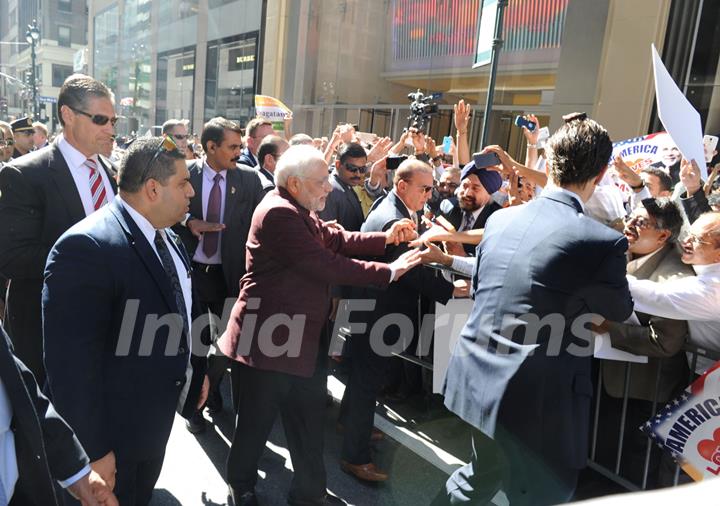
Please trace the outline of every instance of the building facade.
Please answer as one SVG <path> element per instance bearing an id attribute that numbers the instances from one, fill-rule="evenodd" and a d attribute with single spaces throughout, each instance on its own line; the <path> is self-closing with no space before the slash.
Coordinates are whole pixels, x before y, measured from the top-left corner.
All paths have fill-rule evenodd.
<path id="1" fill-rule="evenodd" d="M 55 104 L 59 89 L 64 81 L 74 70 L 87 71 L 84 60 L 87 49 L 88 15 L 86 0 L 0 0 L 0 86 L 0 118 L 9 119 L 32 114 L 32 92 L 29 76 L 31 69 L 31 50 L 25 39 L 28 27 L 35 19 L 40 32 L 40 38 L 36 48 L 36 74 L 39 120 L 45 122 L 52 132 L 59 126 Z"/>
<path id="2" fill-rule="evenodd" d="M 359 129 L 397 137 L 406 124 L 409 107 L 408 93 L 417 90 L 436 94 L 440 112 L 432 121 L 429 132 L 437 139 L 452 131 L 452 104 L 463 98 L 474 106 L 470 140 L 477 148 L 488 84 L 489 66 L 473 69 L 482 0 L 152 0 L 90 0 L 90 71 L 114 87 L 122 116 L 121 133 L 146 132 L 172 117 L 189 119 L 195 132 L 211 116 L 223 115 L 243 123 L 253 115 L 253 94 L 260 93 L 277 97 L 294 110 L 294 131 L 328 136 L 338 122 L 356 123 Z M 660 129 L 655 113 L 650 46 L 656 44 L 672 74 L 701 114 L 706 133 L 720 132 L 718 108 L 718 77 L 720 1 L 709 0 L 510 0 L 505 12 L 503 40 L 488 141 L 522 152 L 523 138 L 511 122 L 516 114 L 533 113 L 553 129 L 565 113 L 583 109 L 607 125 L 614 140 L 632 137 Z"/>
<path id="3" fill-rule="evenodd" d="M 117 130 L 121 134 L 156 132 L 164 121 L 171 118 L 190 120 L 192 129 L 198 130 L 207 118 L 220 115 L 245 123 L 253 114 L 256 85 L 261 17 L 263 3 L 259 0 L 96 0 L 90 2 L 90 32 L 91 48 L 90 67 L 95 77 L 109 84 L 115 92 L 121 121 Z"/>

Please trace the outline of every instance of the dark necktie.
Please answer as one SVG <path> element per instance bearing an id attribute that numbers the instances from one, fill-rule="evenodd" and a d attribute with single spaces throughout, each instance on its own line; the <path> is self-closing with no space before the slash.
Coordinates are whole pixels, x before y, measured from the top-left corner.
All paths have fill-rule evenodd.
<path id="1" fill-rule="evenodd" d="M 473 215 L 473 213 L 466 211 L 465 210 L 461 231 L 464 231 L 471 230 L 474 224 Z"/>
<path id="2" fill-rule="evenodd" d="M 187 310 L 181 284 L 172 256 L 160 231 L 156 231 L 154 242 L 156 248 L 165 272 L 172 288 L 178 310 L 182 317 L 184 334 L 189 337 L 189 331 Z"/>
<path id="3" fill-rule="evenodd" d="M 222 175 L 218 173 L 214 178 L 214 183 L 209 195 L 206 217 L 206 221 L 213 223 L 220 223 L 221 200 L 222 196 L 220 185 Z M 207 232 L 203 234 L 203 253 L 209 258 L 213 256 L 217 252 L 220 232 Z"/>

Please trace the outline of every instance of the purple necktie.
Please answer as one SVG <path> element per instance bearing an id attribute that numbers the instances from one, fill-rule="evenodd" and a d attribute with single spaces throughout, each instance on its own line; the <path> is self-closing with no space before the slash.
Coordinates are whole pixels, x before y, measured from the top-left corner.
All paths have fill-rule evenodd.
<path id="1" fill-rule="evenodd" d="M 206 221 L 213 223 L 220 223 L 221 202 L 222 194 L 220 186 L 220 182 L 222 175 L 218 173 L 214 178 L 214 183 L 209 195 L 206 217 Z M 203 235 L 203 251 L 206 257 L 210 258 L 217 252 L 220 232 L 205 232 Z"/>

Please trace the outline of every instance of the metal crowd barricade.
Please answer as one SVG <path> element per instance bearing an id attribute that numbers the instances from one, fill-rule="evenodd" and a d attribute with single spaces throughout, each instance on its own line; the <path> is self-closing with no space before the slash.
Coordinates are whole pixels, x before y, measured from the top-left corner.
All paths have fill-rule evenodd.
<path id="1" fill-rule="evenodd" d="M 598 435 L 601 428 L 600 418 L 603 387 L 603 372 L 604 360 L 599 362 L 591 438 L 590 455 L 588 461 L 588 467 L 614 482 L 630 491 L 646 490 L 648 486 L 649 472 L 651 461 L 651 454 L 655 444 L 650 438 L 646 438 L 644 460 L 640 483 L 634 482 L 621 472 L 623 468 L 624 446 L 627 430 L 639 430 L 639 427 L 627 427 L 628 404 L 631 379 L 632 362 L 625 362 L 625 369 L 620 423 L 617 432 L 616 450 L 613 467 L 609 467 L 598 461 Z M 715 352 L 699 348 L 687 342 L 683 348 L 689 360 L 690 373 L 687 382 L 688 386 L 697 377 L 696 372 L 699 356 L 715 361 L 720 360 L 720 352 Z M 662 371 L 662 367 L 657 367 L 654 385 L 654 396 L 649 419 L 665 406 L 658 401 L 658 393 Z M 675 462 L 672 485 L 677 486 L 680 476 L 680 466 Z"/>
<path id="2" fill-rule="evenodd" d="M 650 438 L 646 438 L 643 467 L 639 484 L 634 482 L 622 473 L 624 461 L 623 447 L 628 430 L 639 430 L 639 427 L 627 427 L 627 419 L 629 395 L 632 378 L 632 362 L 625 362 L 623 393 L 621 400 L 620 424 L 617 430 L 616 449 L 612 466 L 608 467 L 597 460 L 601 402 L 603 390 L 603 360 L 597 360 L 599 362 L 591 436 L 590 454 L 588 460 L 588 467 L 610 480 L 630 491 L 646 490 L 648 486 L 650 464 L 654 443 Z M 699 357 L 715 361 L 720 360 L 720 353 L 699 348 L 686 341 L 683 350 L 687 355 L 690 373 L 687 382 L 688 386 L 697 376 L 696 371 Z M 433 372 L 433 362 L 411 350 L 406 350 L 401 353 L 394 353 L 394 355 Z M 662 367 L 657 367 L 654 388 L 654 396 L 649 419 L 665 406 L 658 401 L 658 393 L 662 371 Z M 434 264 L 429 266 L 436 270 L 436 275 L 447 274 L 452 281 L 457 278 L 468 279 L 461 273 L 441 265 Z M 673 486 L 678 484 L 680 477 L 680 466 L 674 463 Z M 421 297 L 418 297 L 418 330 L 422 325 Z M 420 332 L 418 345 L 415 350 L 431 349 L 422 343 L 423 336 Z M 432 334 L 428 337 L 432 339 Z"/>
<path id="3" fill-rule="evenodd" d="M 427 359 L 423 356 L 406 349 L 406 350 L 400 353 L 393 353 L 394 356 L 415 364 L 429 371 L 433 371 L 433 361 Z M 451 268 L 438 264 L 429 264 L 428 267 L 434 270 L 437 277 L 446 274 L 453 282 L 457 279 L 467 279 L 467 276 Z M 421 328 L 423 321 L 422 306 L 422 296 L 418 296 L 417 305 L 417 329 Z M 425 336 L 420 331 L 418 334 L 418 343 L 414 350 L 430 350 L 430 346 L 425 346 L 422 340 Z M 433 337 L 431 332 L 429 339 Z"/>

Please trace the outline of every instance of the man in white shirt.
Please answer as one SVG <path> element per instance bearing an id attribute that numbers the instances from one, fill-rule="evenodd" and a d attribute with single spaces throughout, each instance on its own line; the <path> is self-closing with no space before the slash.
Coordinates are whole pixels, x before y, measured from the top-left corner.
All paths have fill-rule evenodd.
<path id="1" fill-rule="evenodd" d="M 44 383 L 40 305 L 43 271 L 49 251 L 54 243 L 68 228 L 113 200 L 116 191 L 115 172 L 109 161 L 97 154 L 112 151 L 114 128 L 117 118 L 115 114 L 113 93 L 102 83 L 90 77 L 78 74 L 69 77 L 62 86 L 58 98 L 59 121 L 63 127 L 63 134 L 48 148 L 30 153 L 0 168 L 0 273 L 11 281 L 8 293 L 4 326 L 13 341 L 17 355 L 35 375 L 40 385 Z"/>
<path id="2" fill-rule="evenodd" d="M 116 476 L 116 493 L 122 506 L 147 506 L 161 469 L 175 411 L 188 418 L 203 403 L 207 390 L 204 374 L 206 350 L 190 339 L 192 327 L 190 261 L 177 236 L 168 228 L 181 220 L 187 211 L 190 198 L 194 195 L 184 157 L 169 139 L 137 139 L 128 151 L 119 172 L 120 195 L 114 202 L 72 227 L 56 242 L 48 257 L 42 299 L 44 357 L 50 395 L 59 413 L 72 426 L 91 461 L 92 468 L 106 480 Z"/>
<path id="3" fill-rule="evenodd" d="M 659 283 L 648 280 L 639 280 L 628 274 L 629 285 L 633 297 L 636 311 L 663 317 L 688 321 L 690 342 L 701 348 L 716 352 L 720 351 L 720 213 L 712 212 L 702 215 L 692 224 L 686 237 L 682 242 L 682 261 L 693 267 L 697 276 Z M 704 370 L 711 362 L 705 359 L 698 358 L 697 370 Z"/>

